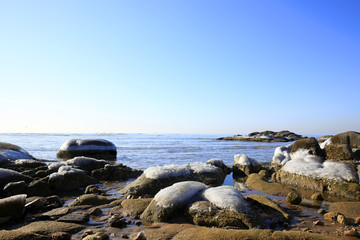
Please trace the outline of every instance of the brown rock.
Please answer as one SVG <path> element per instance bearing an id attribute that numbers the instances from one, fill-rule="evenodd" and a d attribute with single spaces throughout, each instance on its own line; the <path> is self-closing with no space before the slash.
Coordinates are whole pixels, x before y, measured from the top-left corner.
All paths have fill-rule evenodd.
<path id="1" fill-rule="evenodd" d="M 337 216 L 340 214 L 337 212 L 329 212 L 325 214 L 324 215 L 324 219 L 331 221 L 332 221 L 336 222 L 337 220 Z"/>
<path id="2" fill-rule="evenodd" d="M 349 144 L 330 144 L 325 146 L 325 150 L 326 156 L 327 159 L 338 160 L 353 160 L 354 158 L 354 156 Z"/>
<path id="3" fill-rule="evenodd" d="M 71 240 L 71 235 L 69 233 L 63 232 L 58 232 L 51 235 L 52 240 Z"/>
<path id="4" fill-rule="evenodd" d="M 323 201 L 324 199 L 321 193 L 314 193 L 311 197 L 311 199 L 318 201 Z"/>
<path id="5" fill-rule="evenodd" d="M 315 226 L 323 226 L 324 224 L 322 221 L 318 220 L 316 221 L 314 221 L 313 224 Z"/>
<path id="6" fill-rule="evenodd" d="M 141 199 L 127 199 L 122 201 L 121 206 L 122 206 L 129 217 L 137 219 L 141 217 L 140 216 L 144 211 L 150 203 L 152 199 L 150 198 L 143 198 Z"/>
<path id="7" fill-rule="evenodd" d="M 290 191 L 292 192 L 289 192 L 287 196 L 286 201 L 292 204 L 299 205 L 301 203 L 302 199 L 301 195 L 294 191 Z"/>
<path id="8" fill-rule="evenodd" d="M 144 232 L 142 231 L 140 232 L 133 238 L 131 239 L 136 240 L 147 240 L 147 238 Z"/>
<path id="9" fill-rule="evenodd" d="M 354 220 L 354 224 L 357 225 L 359 225 L 360 223 L 360 217 L 356 217 Z"/>
<path id="10" fill-rule="evenodd" d="M 348 131 L 348 132 L 341 133 L 336 135 L 331 138 L 332 143 L 337 144 L 347 144 L 349 143 L 351 148 L 360 148 L 360 133 L 352 131 Z"/>
<path id="11" fill-rule="evenodd" d="M 326 212 L 326 210 L 324 209 L 320 209 L 319 208 L 318 213 L 324 215 Z"/>
<path id="12" fill-rule="evenodd" d="M 354 237 L 358 237 L 359 235 L 359 233 L 354 229 L 350 230 L 348 230 L 344 231 L 344 236 Z"/>
<path id="13" fill-rule="evenodd" d="M 320 147 L 316 139 L 312 137 L 312 138 L 301 139 L 295 142 L 292 148 L 291 153 L 293 153 L 300 149 L 305 149 L 309 150 L 309 153 L 315 155 L 319 156 L 324 157 L 324 155 L 323 151 Z"/>

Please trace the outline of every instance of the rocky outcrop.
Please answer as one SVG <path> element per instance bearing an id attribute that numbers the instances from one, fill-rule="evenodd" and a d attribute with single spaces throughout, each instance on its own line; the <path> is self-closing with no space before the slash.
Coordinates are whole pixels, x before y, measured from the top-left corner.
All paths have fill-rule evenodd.
<path id="1" fill-rule="evenodd" d="M 116 146 L 112 142 L 102 139 L 71 139 L 64 143 L 61 147 L 56 156 L 61 159 L 70 159 L 79 156 L 91 157 L 92 158 L 110 160 L 115 160 L 117 153 Z"/>
<path id="2" fill-rule="evenodd" d="M 325 150 L 326 156 L 327 159 L 331 159 L 335 161 L 343 161 L 352 160 L 354 159 L 354 155 L 351 148 L 349 144 L 336 144 L 332 143 L 325 146 Z"/>
<path id="3" fill-rule="evenodd" d="M 233 140 L 237 141 L 254 142 L 284 142 L 295 141 L 306 137 L 296 134 L 287 130 L 282 130 L 284 131 L 277 132 L 271 131 L 255 132 L 249 133 L 249 134 L 245 136 L 239 135 L 235 135 L 231 137 L 225 137 L 219 138 L 216 140 Z"/>
<path id="4" fill-rule="evenodd" d="M 128 185 L 119 192 L 125 195 L 152 197 L 162 189 L 166 187 L 170 186 L 175 183 L 185 181 L 197 181 L 202 182 L 210 186 L 218 186 L 222 184 L 224 180 L 226 175 L 222 169 L 210 164 L 200 163 L 192 163 L 194 164 L 182 165 L 169 165 L 163 166 L 151 167 L 145 170 L 143 174 L 133 182 Z"/>
<path id="5" fill-rule="evenodd" d="M 314 138 L 308 138 L 304 139 L 301 139 L 297 141 L 294 143 L 290 153 L 294 153 L 300 149 L 303 149 L 308 150 L 309 153 L 313 155 L 316 155 L 322 157 L 324 156 L 323 150 L 320 147 L 316 139 Z"/>
<path id="6" fill-rule="evenodd" d="M 360 133 L 352 131 L 348 131 L 348 132 L 341 133 L 336 135 L 332 137 L 331 138 L 332 143 L 337 144 L 350 144 L 350 147 L 353 148 L 360 148 Z"/>

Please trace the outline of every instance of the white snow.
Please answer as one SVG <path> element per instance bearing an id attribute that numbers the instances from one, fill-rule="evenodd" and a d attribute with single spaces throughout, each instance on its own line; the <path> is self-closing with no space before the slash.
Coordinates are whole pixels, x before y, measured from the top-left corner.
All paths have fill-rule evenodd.
<path id="1" fill-rule="evenodd" d="M 207 187 L 206 185 L 200 182 L 192 181 L 186 181 L 182 182 L 176 183 L 169 187 L 165 188 L 161 190 L 155 195 L 154 200 L 155 200 L 157 205 L 164 208 L 174 207 L 178 207 L 183 205 L 186 204 L 198 194 L 202 191 L 208 188 Z"/>
<path id="2" fill-rule="evenodd" d="M 293 144 L 290 144 L 286 146 L 281 146 L 276 148 L 274 152 L 274 155 L 272 159 L 272 163 L 283 165 L 290 160 L 290 153 L 293 146 Z"/>
<path id="3" fill-rule="evenodd" d="M 224 160 L 218 159 L 211 159 L 207 161 L 206 160 L 206 164 L 210 164 L 215 166 L 217 167 L 221 167 L 225 165 L 223 161 Z"/>
<path id="4" fill-rule="evenodd" d="M 5 149 L 0 150 L 0 159 L 7 159 L 11 160 L 24 159 L 33 159 L 33 157 L 28 153 L 24 150 L 20 148 L 19 150 L 15 150 Z"/>
<path id="5" fill-rule="evenodd" d="M 233 164 L 235 165 L 236 164 L 246 166 L 255 166 L 260 164 L 255 160 L 256 159 L 250 158 L 246 155 L 244 154 L 237 154 L 235 155 L 234 156 L 234 160 Z"/>
<path id="6" fill-rule="evenodd" d="M 88 144 L 86 139 L 72 139 L 67 141 L 60 147 L 60 150 L 67 151 L 80 151 L 99 150 L 105 151 L 108 150 L 112 151 L 116 150 L 116 146 L 110 142 L 102 139 L 97 139 L 93 141 L 103 142 L 109 145 L 104 145 Z"/>
<path id="7" fill-rule="evenodd" d="M 286 163 L 282 168 L 282 171 L 286 171 L 295 174 L 302 175 L 317 179 L 331 179 L 337 181 L 357 181 L 357 175 L 356 171 L 353 166 L 353 165 L 345 163 L 337 162 L 332 162 L 328 161 L 322 162 L 322 158 L 315 155 L 309 154 L 309 150 L 300 149 L 291 155 L 291 160 Z"/>
<path id="8" fill-rule="evenodd" d="M 155 179 L 161 179 L 165 178 L 176 177 L 184 175 L 188 175 L 192 173 L 190 169 L 189 165 L 167 165 L 163 166 L 156 166 L 148 168 L 144 171 L 146 178 Z"/>
<path id="9" fill-rule="evenodd" d="M 40 163 L 40 161 L 32 159 L 17 159 L 19 160 L 15 160 L 14 163 L 17 164 L 29 164 L 36 163 Z"/>
<path id="10" fill-rule="evenodd" d="M 324 147 L 330 144 L 332 144 L 331 137 L 329 138 L 320 144 L 320 148 L 322 149 L 326 148 Z"/>
<path id="11" fill-rule="evenodd" d="M 220 171 L 221 170 L 217 167 L 216 166 L 204 163 L 193 163 L 189 165 L 191 169 L 194 173 L 202 174 L 211 173 L 216 173 Z"/>
<path id="12" fill-rule="evenodd" d="M 218 186 L 220 187 L 215 187 L 207 189 L 203 194 L 204 197 L 209 201 L 217 206 L 217 207 L 222 208 L 239 213 L 244 213 L 248 212 L 248 205 L 246 201 L 243 197 L 240 191 L 231 186 Z"/>

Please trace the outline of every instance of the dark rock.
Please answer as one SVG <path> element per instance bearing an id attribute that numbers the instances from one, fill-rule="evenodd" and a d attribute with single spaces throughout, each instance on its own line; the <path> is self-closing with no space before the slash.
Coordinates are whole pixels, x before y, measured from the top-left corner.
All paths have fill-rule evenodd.
<path id="1" fill-rule="evenodd" d="M 348 131 L 348 132 L 341 133 L 336 135 L 331 138 L 331 142 L 334 144 L 347 144 L 349 143 L 351 148 L 360 148 L 360 133 L 352 131 Z"/>
<path id="2" fill-rule="evenodd" d="M 24 194 L 19 194 L 21 195 L 17 195 L 6 198 L 0 199 L 0 217 L 7 217 L 9 216 L 15 219 L 21 219 L 23 216 L 25 208 L 26 195 Z"/>
<path id="3" fill-rule="evenodd" d="M 258 173 L 261 169 L 262 171 L 262 167 L 255 159 L 251 158 L 250 158 L 244 154 L 236 154 L 238 155 L 234 155 L 233 166 L 234 177 L 235 176 L 237 176 L 242 177 L 250 175 L 252 173 Z"/>
<path id="4" fill-rule="evenodd" d="M 92 171 L 91 175 L 97 179 L 103 181 L 117 181 L 126 180 L 130 178 L 136 178 L 142 174 L 142 171 L 133 169 L 124 165 L 120 164 L 117 164 L 113 165 L 107 164 L 101 169 L 97 169 Z"/>
<path id="5" fill-rule="evenodd" d="M 52 190 L 50 188 L 48 181 L 49 178 L 47 177 L 41 179 L 35 180 L 31 182 L 26 190 L 26 194 L 29 196 L 47 196 L 52 194 Z"/>
<path id="6" fill-rule="evenodd" d="M 318 220 L 316 221 L 314 221 L 313 224 L 315 226 L 323 226 L 324 224 L 322 221 Z"/>
<path id="7" fill-rule="evenodd" d="M 150 203 L 152 199 L 148 198 L 142 198 L 140 199 L 127 199 L 123 201 L 122 201 L 121 205 L 123 208 L 123 209 L 127 216 L 137 219 L 141 217 L 140 216 L 145 210 Z"/>
<path id="8" fill-rule="evenodd" d="M 77 211 L 63 216 L 58 219 L 58 221 L 62 222 L 77 223 L 79 224 L 88 222 L 90 219 L 90 215 L 89 213 L 85 213 L 81 211 Z"/>
<path id="9" fill-rule="evenodd" d="M 300 149 L 304 149 L 309 150 L 309 153 L 313 155 L 318 155 L 316 156 L 324 157 L 324 153 L 322 149 L 320 147 L 316 139 L 312 137 L 312 138 L 301 139 L 297 141 L 294 143 L 292 148 L 291 153 L 293 153 Z"/>
<path id="10" fill-rule="evenodd" d="M 102 214 L 102 210 L 99 208 L 94 208 L 90 210 L 89 213 L 91 216 L 101 216 Z"/>
<path id="11" fill-rule="evenodd" d="M 75 157 L 75 158 L 67 160 L 66 162 L 67 164 L 77 168 L 83 170 L 88 174 L 89 174 L 94 170 L 103 168 L 106 164 L 108 164 L 110 163 L 104 160 L 99 160 L 94 158 L 86 157 Z"/>
<path id="12" fill-rule="evenodd" d="M 111 227 L 122 228 L 126 227 L 127 225 L 127 220 L 121 216 L 119 215 L 112 215 L 108 221 L 107 220 L 107 225 Z"/>
<path id="13" fill-rule="evenodd" d="M 85 190 L 85 194 L 100 194 L 100 195 L 104 193 L 104 191 L 102 189 L 95 185 L 91 185 L 87 186 Z"/>
<path id="14" fill-rule="evenodd" d="M 29 177 L 19 173 L 13 170 L 8 169 L 0 168 L 0 189 L 3 189 L 5 185 L 11 182 L 15 182 L 24 181 L 28 183 L 32 181 L 33 179 Z"/>
<path id="15" fill-rule="evenodd" d="M 59 208 L 56 208 L 42 214 L 44 216 L 48 216 L 52 218 L 56 218 L 69 214 L 71 212 L 69 207 L 63 207 Z"/>
<path id="16" fill-rule="evenodd" d="M 31 211 L 36 210 L 43 209 L 47 205 L 47 201 L 45 197 L 31 197 L 27 199 L 26 200 L 26 206 L 25 204 L 26 209 Z"/>
<path id="17" fill-rule="evenodd" d="M 303 138 L 307 138 L 302 136 L 286 130 L 278 132 L 271 131 L 255 132 L 250 133 L 245 136 L 239 135 L 235 135 L 231 137 L 225 137 L 219 138 L 216 140 L 233 140 L 249 142 L 282 142 L 295 141 Z"/>
<path id="18" fill-rule="evenodd" d="M 69 233 L 63 232 L 58 232 L 51 235 L 52 240 L 71 240 L 71 235 Z"/>
<path id="19" fill-rule="evenodd" d="M 24 193 L 28 186 L 28 184 L 24 181 L 20 181 L 16 182 L 13 182 L 6 184 L 3 190 L 3 194 L 6 196 L 10 196 L 19 194 Z"/>
<path id="20" fill-rule="evenodd" d="M 63 159 L 70 159 L 79 156 L 91 157 L 92 158 L 110 160 L 115 160 L 117 152 L 115 145 L 109 141 L 102 139 L 89 139 L 85 140 L 77 139 L 71 139 L 64 143 L 61 147 L 57 154 L 57 157 Z"/>
<path id="21" fill-rule="evenodd" d="M 81 196 L 76 199 L 71 203 L 68 205 L 71 207 L 82 205 L 87 205 L 96 206 L 100 205 L 107 204 L 117 199 L 115 198 L 113 198 L 99 195 L 91 194 L 86 194 Z"/>
<path id="22" fill-rule="evenodd" d="M 318 201 L 323 201 L 324 199 L 321 193 L 314 193 L 311 197 L 311 199 Z"/>
<path id="23" fill-rule="evenodd" d="M 26 151 L 20 147 L 19 146 L 8 143 L 0 142 L 0 166 L 4 164 L 5 163 L 6 164 L 10 162 L 8 161 L 13 161 L 19 159 L 34 159 L 34 157 L 32 156 Z"/>
<path id="24" fill-rule="evenodd" d="M 355 237 L 359 237 L 359 233 L 354 229 L 350 229 L 352 230 L 345 230 L 344 232 L 344 236 Z"/>
<path id="25" fill-rule="evenodd" d="M 326 159 L 336 160 L 353 160 L 354 158 L 354 156 L 349 144 L 329 144 L 325 146 Z"/>
<path id="26" fill-rule="evenodd" d="M 108 240 L 109 238 L 109 237 L 106 233 L 99 231 L 101 232 L 96 232 L 98 233 L 88 235 L 81 240 Z"/>
<path id="27" fill-rule="evenodd" d="M 301 195 L 294 191 L 291 191 L 287 196 L 286 201 L 292 204 L 299 205 L 301 203 L 302 199 Z"/>

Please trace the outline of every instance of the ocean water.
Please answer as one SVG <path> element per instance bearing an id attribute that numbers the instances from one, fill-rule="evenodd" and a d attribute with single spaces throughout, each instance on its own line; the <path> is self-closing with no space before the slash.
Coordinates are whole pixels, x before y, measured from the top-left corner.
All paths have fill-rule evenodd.
<path id="1" fill-rule="evenodd" d="M 114 143 L 117 147 L 117 162 L 124 164 L 132 168 L 143 170 L 151 166 L 173 164 L 186 164 L 196 162 L 205 162 L 210 159 L 215 158 L 222 159 L 228 166 L 232 167 L 233 159 L 235 154 L 245 154 L 255 159 L 259 162 L 270 162 L 276 147 L 291 144 L 289 143 L 261 143 L 255 142 L 221 141 L 215 139 L 227 135 L 191 134 L 33 134 L 23 134 L 17 133 L 15 134 L 0 134 L 0 142 L 5 142 L 17 145 L 25 149 L 36 158 L 52 161 L 57 161 L 56 154 L 59 149 L 64 142 L 70 139 L 105 139 Z"/>

